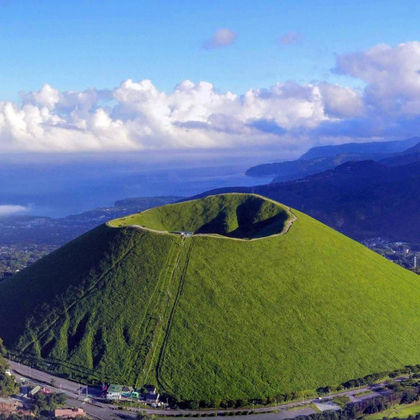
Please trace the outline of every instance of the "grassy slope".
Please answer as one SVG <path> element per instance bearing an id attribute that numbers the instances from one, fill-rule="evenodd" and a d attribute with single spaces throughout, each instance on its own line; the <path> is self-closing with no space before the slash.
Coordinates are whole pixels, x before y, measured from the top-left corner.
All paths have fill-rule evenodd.
<path id="1" fill-rule="evenodd" d="M 80 368 L 84 376 L 109 378 L 113 381 L 142 384 L 152 382 L 181 399 L 204 399 L 258 397 L 328 385 L 382 370 L 420 362 L 420 288 L 417 276 L 401 268 L 327 227 L 296 211 L 297 218 L 287 235 L 270 237 L 257 241 L 242 241 L 210 236 L 194 236 L 183 241 L 177 235 L 163 235 L 137 229 L 115 229 L 103 226 L 72 242 L 10 280 L 0 283 L 0 319 L 9 321 L 0 323 L 0 332 L 9 347 L 39 355 L 50 361 L 65 360 L 61 370 Z M 37 316 L 25 327 L 25 322 L 33 312 Z M 177 216 L 194 215 L 189 209 Z"/>
<path id="2" fill-rule="evenodd" d="M 259 241 L 241 242 L 212 238 L 192 237 L 193 245 L 182 298 L 178 306 L 161 371 L 162 381 L 171 392 L 181 399 L 258 397 L 297 390 L 312 389 L 322 385 L 335 384 L 348 379 L 420 361 L 420 316 L 420 284 L 417 276 L 380 257 L 357 243 L 304 215 L 296 212 L 298 218 L 288 234 Z"/>
<path id="3" fill-rule="evenodd" d="M 11 280 L 0 285 L 0 319 L 7 319 L 8 323 L 1 323 L 0 332 L 9 347 L 54 361 L 67 361 L 62 367 L 64 371 L 80 367 L 87 368 L 84 376 L 101 377 L 133 383 L 142 375 L 142 368 L 154 341 L 154 334 L 162 329 L 160 318 L 168 305 L 168 293 L 171 289 L 166 269 L 170 269 L 180 243 L 179 237 L 166 235 L 159 235 L 127 229 L 113 229 L 103 226 L 72 242 Z"/>
<path id="4" fill-rule="evenodd" d="M 415 416 L 420 413 L 420 402 L 416 402 L 408 405 L 402 404 L 396 405 L 388 409 L 372 415 L 367 416 L 364 418 L 371 420 L 381 420 L 384 418 L 399 418 L 404 419 L 410 416 Z"/>

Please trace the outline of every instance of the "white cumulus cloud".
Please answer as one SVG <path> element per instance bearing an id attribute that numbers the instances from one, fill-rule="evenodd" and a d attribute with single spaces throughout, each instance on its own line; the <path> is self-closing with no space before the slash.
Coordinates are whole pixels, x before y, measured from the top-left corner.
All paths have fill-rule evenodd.
<path id="1" fill-rule="evenodd" d="M 242 94 L 218 91 L 210 82 L 181 81 L 171 92 L 159 90 L 151 80 L 127 80 L 112 89 L 100 90 L 93 88 L 82 91 L 61 91 L 47 84 L 38 91 L 23 94 L 21 102 L 0 101 L 0 152 L 57 152 L 198 149 L 210 149 L 272 147 L 288 150 L 303 151 L 314 144 L 409 136 L 418 134 L 420 127 L 420 42 L 415 41 L 394 46 L 380 45 L 363 52 L 338 56 L 335 71 L 364 81 L 364 88 L 360 90 L 341 85 L 324 82 L 302 84 L 293 81 L 276 84 L 268 88 L 252 88 Z"/>
<path id="2" fill-rule="evenodd" d="M 376 46 L 366 51 L 352 54 L 345 54 L 338 57 L 335 71 L 358 78 L 366 82 L 365 99 L 366 104 L 390 113 L 399 112 L 403 114 L 408 113 L 419 113 L 420 87 L 420 42 L 415 41 L 399 44 L 394 47 L 385 44 Z"/>
<path id="3" fill-rule="evenodd" d="M 110 91 L 96 91 L 92 89 L 82 92 L 62 92 L 46 84 L 38 91 L 22 95 L 22 104 L 0 101 L 0 151 L 61 151 L 65 152 L 86 151 L 179 149 L 186 148 L 225 148 L 262 145 L 278 142 L 290 143 L 291 136 L 287 136 L 287 130 L 302 127 L 310 128 L 330 118 L 325 112 L 321 88 L 316 85 L 301 85 L 291 82 L 276 85 L 267 89 L 251 89 L 242 95 L 217 91 L 210 82 L 196 83 L 186 80 L 177 85 L 173 91 L 168 93 L 157 89 L 150 80 L 127 80 Z M 268 125 L 258 124 L 259 120 L 269 120 L 281 129 L 268 130 Z"/>
<path id="4" fill-rule="evenodd" d="M 235 32 L 230 29 L 226 28 L 219 28 L 212 36 L 212 37 L 204 42 L 203 47 L 207 49 L 211 49 L 228 46 L 232 45 L 236 39 L 237 35 Z"/>

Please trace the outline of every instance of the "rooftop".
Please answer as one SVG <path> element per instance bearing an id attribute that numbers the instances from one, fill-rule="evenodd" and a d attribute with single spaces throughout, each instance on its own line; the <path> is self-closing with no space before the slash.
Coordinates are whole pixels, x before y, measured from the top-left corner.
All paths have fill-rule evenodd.
<path id="1" fill-rule="evenodd" d="M 114 384 L 110 384 L 107 390 L 107 393 L 115 393 L 122 392 L 123 390 L 123 385 Z"/>

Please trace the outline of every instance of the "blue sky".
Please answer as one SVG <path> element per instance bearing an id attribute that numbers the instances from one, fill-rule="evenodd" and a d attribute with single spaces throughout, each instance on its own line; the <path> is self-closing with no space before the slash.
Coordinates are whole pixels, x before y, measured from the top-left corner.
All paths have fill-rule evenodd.
<path id="1" fill-rule="evenodd" d="M 419 39 L 420 2 L 411 0 L 397 1 L 265 0 L 258 2 L 246 0 L 231 1 L 221 0 L 201 1 L 82 0 L 63 1 L 51 0 L 11 0 L 0 3 L 0 49 L 2 56 L 0 63 L 0 100 L 17 100 L 19 91 L 33 91 L 48 83 L 61 90 L 81 90 L 91 86 L 98 88 L 110 88 L 129 78 L 137 79 L 150 78 L 159 89 L 169 91 L 183 79 L 211 81 L 218 89 L 241 93 L 252 87 L 267 87 L 275 83 L 290 80 L 301 82 L 324 80 L 354 85 L 360 83 L 331 73 L 336 54 L 366 49 L 380 43 L 394 44 Z M 201 44 L 222 26 L 237 32 L 237 40 L 232 46 L 210 50 L 203 49 Z M 276 43 L 276 38 L 291 32 L 298 33 L 302 40 L 293 45 L 283 46 Z"/>
<path id="2" fill-rule="evenodd" d="M 100 189 L 84 179 L 84 167 L 89 177 L 125 179 L 133 168 L 147 172 L 156 168 L 206 166 L 226 164 L 234 171 L 225 178 L 237 183 L 237 174 L 252 164 L 296 158 L 313 146 L 344 143 L 402 139 L 420 135 L 420 2 L 416 0 L 187 0 L 0 0 L 0 164 L 8 174 L 20 168 L 28 175 L 25 179 L 17 176 L 3 187 L 22 195 L 5 195 L 9 191 L 0 191 L 9 212 L 37 201 L 28 196 L 28 184 L 36 195 L 43 189 L 64 203 L 57 191 L 75 192 L 74 203 L 79 201 L 78 190 L 71 184 L 90 185 L 101 197 L 110 185 Z M 135 174 L 137 190 L 127 191 L 115 184 L 121 196 L 149 194 L 144 188 L 154 184 L 154 193 L 168 193 L 164 188 L 173 175 L 164 175 L 159 184 L 142 180 Z M 51 178 L 49 174 L 69 164 L 64 176 Z M 191 193 L 212 187 L 194 184 Z M 207 178 L 222 185 L 213 170 Z M 57 166 L 44 178 L 40 177 L 51 164 Z M 33 164 L 34 172 L 26 171 Z M 68 184 L 58 184 L 63 178 Z"/>
<path id="3" fill-rule="evenodd" d="M 295 157 L 314 145 L 395 139 L 418 135 L 420 128 L 420 3 L 416 0 L 393 1 L 325 0 L 176 0 L 147 1 L 135 0 L 0 0 L 0 153 L 19 152 L 86 152 L 196 150 L 260 153 L 275 151 L 277 158 Z"/>

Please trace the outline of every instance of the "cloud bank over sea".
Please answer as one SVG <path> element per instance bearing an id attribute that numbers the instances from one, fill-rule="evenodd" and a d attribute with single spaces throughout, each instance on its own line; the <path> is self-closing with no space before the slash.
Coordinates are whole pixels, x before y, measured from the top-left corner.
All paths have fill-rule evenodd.
<path id="1" fill-rule="evenodd" d="M 411 41 L 394 46 L 378 45 L 365 51 L 338 55 L 332 72 L 360 80 L 362 89 L 321 81 L 303 84 L 295 81 L 280 82 L 268 88 L 252 88 L 242 94 L 218 90 L 211 82 L 183 80 L 170 92 L 161 91 L 148 79 L 136 81 L 129 79 L 112 89 L 91 88 L 83 91 L 61 91 L 46 83 L 39 91 L 22 93 L 20 102 L 0 101 L 0 152 L 96 152 L 142 150 L 230 149 L 279 148 L 301 152 L 316 144 L 335 144 L 353 141 L 364 141 L 404 137 L 418 134 L 420 123 L 420 41 Z M 226 45 L 235 41 L 235 33 L 214 34 L 209 41 L 215 47 Z"/>

